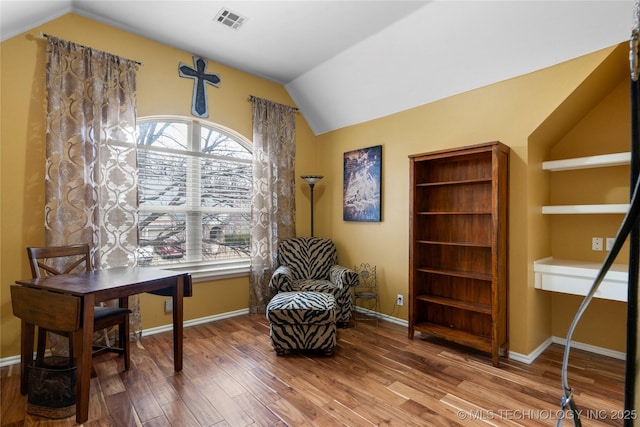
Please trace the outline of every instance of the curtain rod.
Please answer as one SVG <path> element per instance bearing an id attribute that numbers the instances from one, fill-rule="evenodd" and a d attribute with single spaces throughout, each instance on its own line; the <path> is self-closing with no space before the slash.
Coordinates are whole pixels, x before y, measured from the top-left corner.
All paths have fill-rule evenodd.
<path id="1" fill-rule="evenodd" d="M 126 58 L 122 58 L 128 61 L 131 61 L 135 63 L 140 66 L 141 66 L 145 65 L 141 62 L 133 60 Z M 98 50 L 88 46 L 82 45 L 74 42 L 74 44 L 83 48 L 91 49 L 94 50 Z M 41 37 L 47 38 L 51 37 L 55 37 L 57 36 L 52 36 L 41 32 Z M 111 55 L 116 56 L 118 55 L 114 55 L 109 53 Z M 109 52 L 104 52 L 107 53 Z"/>
<path id="2" fill-rule="evenodd" d="M 275 104 L 282 105 L 286 107 L 290 108 L 297 112 L 300 110 L 296 107 L 292 107 L 284 104 L 277 103 L 272 101 L 269 102 L 273 102 Z M 260 98 L 250 94 L 248 96 L 248 100 L 253 102 L 255 100 Z"/>

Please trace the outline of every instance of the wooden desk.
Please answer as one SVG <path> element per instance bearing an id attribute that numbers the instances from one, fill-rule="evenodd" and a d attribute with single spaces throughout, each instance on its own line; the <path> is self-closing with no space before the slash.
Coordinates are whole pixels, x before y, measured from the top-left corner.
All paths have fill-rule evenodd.
<path id="1" fill-rule="evenodd" d="M 30 279 L 15 281 L 20 285 L 74 296 L 81 299 L 82 314 L 80 329 L 76 332 L 77 346 L 75 350 L 77 362 L 76 421 L 82 423 L 88 420 L 90 381 L 92 358 L 94 307 L 97 303 L 115 299 L 125 306 L 128 296 L 148 292 L 173 297 L 174 370 L 178 371 L 182 370 L 183 360 L 183 296 L 191 296 L 191 283 L 189 274 L 149 268 L 123 267 L 82 273 L 52 276 L 36 279 Z M 34 342 L 33 337 L 34 330 L 33 325 L 27 325 L 23 324 L 21 342 L 21 392 L 26 393 L 28 365 L 33 359 Z"/>

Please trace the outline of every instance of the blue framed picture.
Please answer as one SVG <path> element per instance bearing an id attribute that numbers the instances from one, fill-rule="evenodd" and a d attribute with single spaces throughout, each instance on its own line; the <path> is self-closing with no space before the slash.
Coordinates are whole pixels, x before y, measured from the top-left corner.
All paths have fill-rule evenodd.
<path id="1" fill-rule="evenodd" d="M 381 222 L 381 179 L 382 145 L 370 147 L 344 153 L 343 198 L 343 221 Z"/>

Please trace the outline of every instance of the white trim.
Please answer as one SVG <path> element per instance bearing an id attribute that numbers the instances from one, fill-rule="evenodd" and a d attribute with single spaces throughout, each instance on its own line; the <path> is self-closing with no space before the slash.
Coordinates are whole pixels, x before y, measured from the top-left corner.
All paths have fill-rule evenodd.
<path id="1" fill-rule="evenodd" d="M 626 353 L 592 345 L 580 342 L 572 341 L 571 348 L 573 348 L 597 354 L 622 360 L 626 360 Z M 565 346 L 566 344 L 566 338 L 557 337 L 553 336 L 552 339 L 553 343 L 559 344 Z"/>
<path id="2" fill-rule="evenodd" d="M 535 284 L 535 288 L 547 291 L 586 296 L 590 291 L 594 281 L 601 267 L 599 263 L 549 257 L 534 261 L 533 265 Z M 613 264 L 595 293 L 593 297 L 625 302 L 627 301 L 628 264 Z"/>
<path id="3" fill-rule="evenodd" d="M 240 277 L 248 277 L 250 270 L 250 260 L 236 261 L 229 262 L 221 261 L 217 264 L 205 264 L 201 265 L 193 264 L 188 265 L 180 264 L 161 264 L 150 267 L 161 268 L 166 270 L 189 273 L 191 275 L 193 283 L 207 281 L 212 281 Z"/>
<path id="4" fill-rule="evenodd" d="M 20 359 L 21 359 L 20 355 L 15 355 L 17 356 L 12 356 L 5 358 L 0 359 L 0 367 L 4 367 L 20 363 Z"/>
<path id="5" fill-rule="evenodd" d="M 184 327 L 189 327 L 201 324 L 215 321 L 238 316 L 248 314 L 250 309 L 246 309 L 238 310 L 230 312 L 223 313 L 216 315 L 208 316 L 187 321 L 183 322 Z M 172 331 L 173 329 L 172 324 L 167 324 L 162 326 L 146 329 L 142 331 L 142 337 L 148 336 L 164 332 Z"/>
<path id="6" fill-rule="evenodd" d="M 542 214 L 625 214 L 629 210 L 630 204 L 595 204 L 593 205 L 564 205 L 542 206 Z"/>
<path id="7" fill-rule="evenodd" d="M 551 345 L 553 341 L 552 337 L 550 337 L 542 343 L 535 349 L 531 353 L 527 354 L 523 354 L 511 351 L 509 351 L 509 359 L 527 364 L 531 364 L 541 354 Z"/>
<path id="8" fill-rule="evenodd" d="M 543 170 L 558 171 L 562 171 L 579 169 L 626 165 L 629 165 L 631 160 L 631 152 L 623 152 L 621 153 L 617 153 L 591 156 L 559 160 L 545 161 L 542 164 Z"/>
<path id="9" fill-rule="evenodd" d="M 523 363 L 530 364 L 548 347 L 552 344 L 559 344 L 564 347 L 566 344 L 566 338 L 551 336 L 529 354 L 523 354 L 510 351 L 509 354 L 509 359 Z M 572 349 L 577 349 L 604 356 L 622 360 L 626 360 L 626 353 L 613 350 L 580 342 L 572 341 L 571 346 Z"/>
<path id="10" fill-rule="evenodd" d="M 551 336 L 531 352 L 527 355 L 509 350 L 509 359 L 527 364 L 531 364 L 553 343 L 566 346 L 566 339 L 561 337 Z M 584 343 L 572 341 L 571 348 L 587 351 L 596 354 L 622 360 L 626 360 L 626 353 Z M 370 310 L 360 307 L 356 307 L 356 311 L 376 317 L 404 326 L 408 326 L 408 321 Z"/>
<path id="11" fill-rule="evenodd" d="M 361 307 L 355 307 L 355 311 L 375 317 L 403 326 L 408 327 L 408 321 L 378 312 L 368 309 Z"/>

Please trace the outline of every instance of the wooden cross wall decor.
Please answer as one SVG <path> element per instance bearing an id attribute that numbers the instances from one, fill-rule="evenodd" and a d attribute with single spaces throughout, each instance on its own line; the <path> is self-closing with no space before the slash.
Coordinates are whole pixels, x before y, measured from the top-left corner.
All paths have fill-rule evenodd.
<path id="1" fill-rule="evenodd" d="M 196 56 L 193 57 L 194 64 L 193 68 L 181 62 L 179 66 L 179 73 L 180 77 L 189 78 L 194 79 L 194 84 L 192 102 L 192 115 L 203 118 L 208 117 L 208 107 L 205 83 L 211 84 L 216 87 L 220 87 L 220 76 L 217 74 L 206 73 L 207 62 L 203 58 Z"/>

